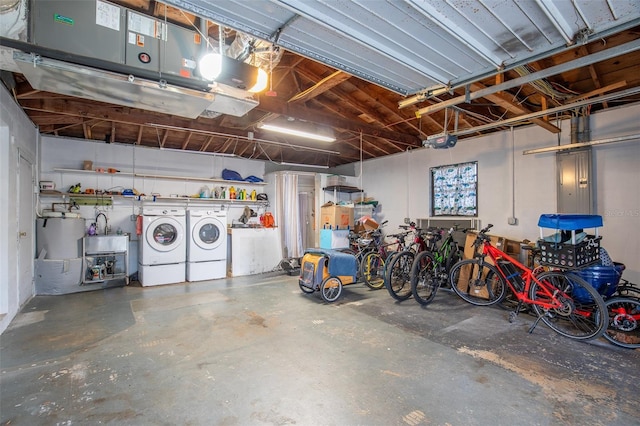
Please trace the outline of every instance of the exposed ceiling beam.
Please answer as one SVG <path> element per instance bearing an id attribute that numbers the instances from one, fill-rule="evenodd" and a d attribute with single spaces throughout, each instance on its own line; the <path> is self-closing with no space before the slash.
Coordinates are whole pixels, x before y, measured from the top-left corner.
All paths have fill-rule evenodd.
<path id="1" fill-rule="evenodd" d="M 256 109 L 311 122 L 354 132 L 362 132 L 369 135 L 413 145 L 421 143 L 420 138 L 415 136 L 386 130 L 367 125 L 363 123 L 337 118 L 335 116 L 320 112 L 302 108 L 298 105 L 291 105 L 278 99 L 269 97 L 260 97 L 260 104 Z"/>
<path id="2" fill-rule="evenodd" d="M 600 89 L 602 86 L 599 76 L 593 64 L 592 64 L 587 67 L 592 80 L 596 89 Z M 586 46 L 583 45 L 578 48 L 578 52 L 583 56 L 588 56 L 589 52 Z M 604 102 L 603 105 L 604 108 L 608 108 L 608 103 Z"/>
<path id="3" fill-rule="evenodd" d="M 523 77 L 518 78 L 481 90 L 461 96 L 423 108 L 417 111 L 417 115 L 427 115 L 451 106 L 457 105 L 466 102 L 485 97 L 488 95 L 523 85 L 533 81 L 579 68 L 598 62 L 638 50 L 640 49 L 640 39 L 620 45 L 583 57 L 533 73 Z"/>
<path id="4" fill-rule="evenodd" d="M 457 132 L 452 133 L 456 135 L 463 135 L 470 134 L 475 132 L 487 130 L 499 127 L 509 126 L 514 124 L 523 122 L 549 114 L 551 114 L 577 108 L 595 103 L 600 103 L 604 101 L 626 97 L 640 93 L 640 86 L 606 95 L 603 95 L 598 98 L 584 100 L 557 107 L 551 109 L 520 116 L 490 124 L 484 125 L 469 129 L 465 129 Z"/>
<path id="5" fill-rule="evenodd" d="M 337 71 L 322 79 L 314 85 L 300 93 L 290 98 L 287 102 L 303 102 L 309 99 L 314 98 L 331 89 L 350 78 L 350 75 L 341 71 Z"/>
<path id="6" fill-rule="evenodd" d="M 186 150 L 189 144 L 189 142 L 193 134 L 194 133 L 188 133 L 182 145 L 182 149 L 185 150 Z"/>
<path id="7" fill-rule="evenodd" d="M 144 127 L 142 126 L 138 126 L 138 134 L 136 140 L 136 145 L 140 145 L 141 143 L 142 136 Z"/>
<path id="8" fill-rule="evenodd" d="M 505 93 L 496 93 L 494 94 L 486 95 L 485 98 L 508 111 L 517 114 L 528 114 L 532 112 L 526 108 L 513 102 L 511 96 Z M 535 118 L 531 120 L 534 124 L 536 124 L 553 133 L 560 133 L 561 129 L 546 121 L 540 118 Z M 474 83 L 470 85 L 472 90 L 481 90 L 487 87 L 479 83 Z"/>

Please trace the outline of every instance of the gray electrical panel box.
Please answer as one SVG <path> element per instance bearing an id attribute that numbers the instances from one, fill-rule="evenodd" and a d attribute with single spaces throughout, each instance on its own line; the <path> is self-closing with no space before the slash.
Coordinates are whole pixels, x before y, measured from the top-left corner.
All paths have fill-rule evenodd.
<path id="1" fill-rule="evenodd" d="M 161 58 L 160 57 L 160 45 L 166 38 L 166 24 L 157 19 L 127 10 L 127 19 L 125 57 L 125 64 L 134 67 L 156 72 L 160 71 Z"/>
<path id="2" fill-rule="evenodd" d="M 125 18 L 125 8 L 103 1 L 33 0 L 31 12 L 31 42 L 35 45 L 86 57 L 104 60 L 120 64 L 124 64 Z"/>
<path id="3" fill-rule="evenodd" d="M 558 213 L 587 214 L 593 214 L 593 186 L 592 165 L 591 148 L 573 150 L 568 152 L 560 152 L 556 154 L 557 168 L 558 173 L 557 192 Z"/>

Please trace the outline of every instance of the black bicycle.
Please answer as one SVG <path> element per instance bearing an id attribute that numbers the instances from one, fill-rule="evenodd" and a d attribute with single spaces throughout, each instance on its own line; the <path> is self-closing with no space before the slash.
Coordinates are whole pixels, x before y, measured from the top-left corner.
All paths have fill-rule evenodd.
<path id="1" fill-rule="evenodd" d="M 453 234 L 456 229 L 452 227 L 448 231 L 446 236 L 438 248 L 432 251 L 425 251 L 418 253 L 412 266 L 411 275 L 411 289 L 414 299 L 423 306 L 428 304 L 435 298 L 438 288 L 445 286 L 450 286 L 449 281 L 449 272 L 452 266 L 462 258 L 462 253 L 460 248 L 454 239 Z M 440 230 L 437 234 L 440 238 L 445 230 Z M 467 232 L 465 229 L 460 232 Z"/>

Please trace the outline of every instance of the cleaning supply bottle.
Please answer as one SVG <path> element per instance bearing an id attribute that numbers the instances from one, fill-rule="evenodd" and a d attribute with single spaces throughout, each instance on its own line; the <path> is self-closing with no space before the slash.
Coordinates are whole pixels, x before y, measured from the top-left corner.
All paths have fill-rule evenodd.
<path id="1" fill-rule="evenodd" d="M 231 186 L 229 189 L 229 198 L 233 200 L 237 199 L 236 198 L 236 191 L 234 186 Z"/>

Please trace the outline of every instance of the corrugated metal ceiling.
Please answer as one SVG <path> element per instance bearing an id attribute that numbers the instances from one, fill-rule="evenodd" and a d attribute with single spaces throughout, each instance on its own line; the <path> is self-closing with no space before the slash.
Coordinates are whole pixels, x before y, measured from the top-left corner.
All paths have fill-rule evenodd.
<path id="1" fill-rule="evenodd" d="M 410 95 L 441 86 L 458 87 L 493 74 L 503 68 L 509 68 L 556 53 L 570 45 L 589 41 L 640 24 L 640 0 L 307 0 L 166 0 L 170 4 L 234 29 L 277 44 L 282 47 L 403 95 Z"/>

